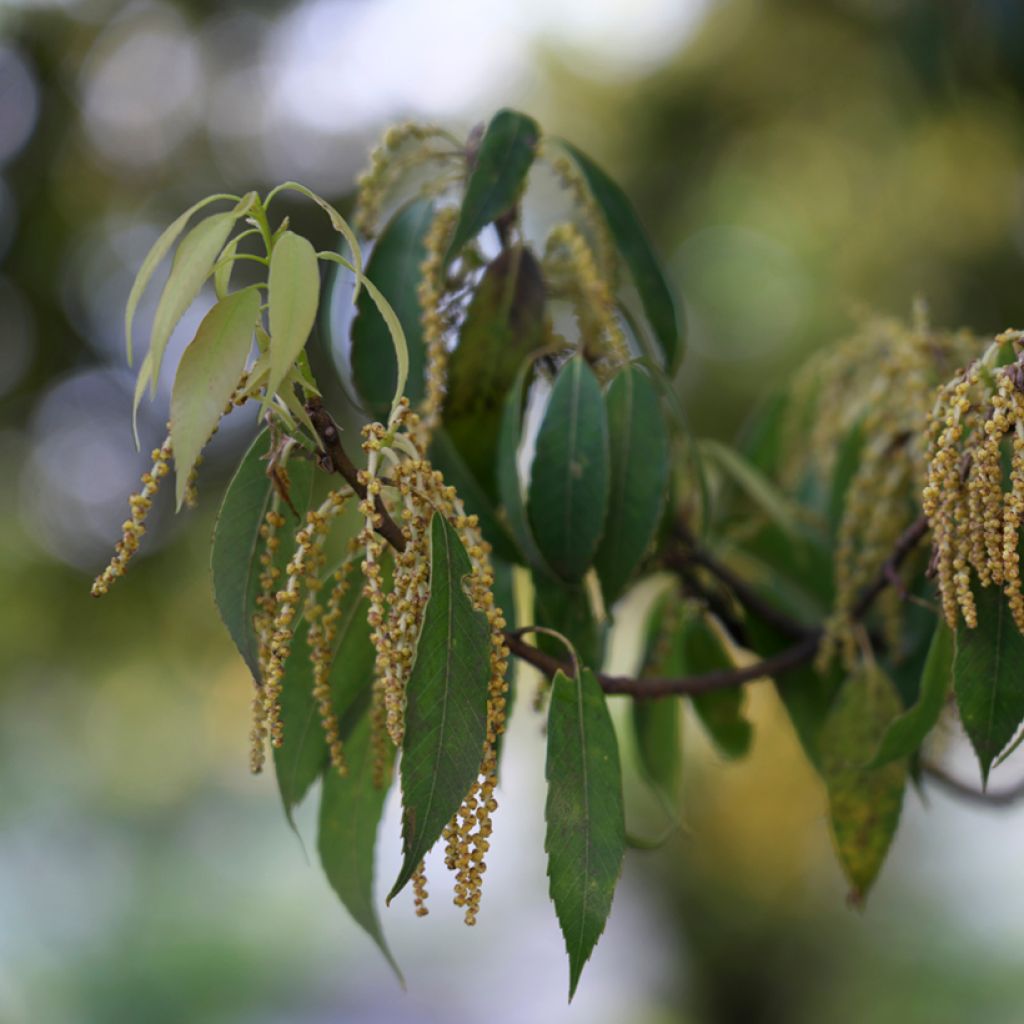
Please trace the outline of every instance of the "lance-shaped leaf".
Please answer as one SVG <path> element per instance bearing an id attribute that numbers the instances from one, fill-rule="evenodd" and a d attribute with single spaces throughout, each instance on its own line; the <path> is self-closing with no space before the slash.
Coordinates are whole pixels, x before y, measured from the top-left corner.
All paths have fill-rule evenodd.
<path id="1" fill-rule="evenodd" d="M 877 748 L 879 740 L 901 705 L 896 689 L 887 675 L 876 666 L 866 668 L 847 679 L 840 689 L 821 733 L 822 772 L 828 791 L 831 827 L 840 863 L 851 886 L 850 899 L 857 903 L 862 902 L 881 868 L 898 824 L 907 776 L 906 759 L 895 760 L 880 768 L 865 767 Z"/>
<path id="2" fill-rule="evenodd" d="M 446 257 L 446 263 L 455 258 L 462 246 L 488 225 L 510 210 L 518 201 L 528 172 L 536 154 L 540 133 L 537 123 L 530 117 L 509 109 L 501 109 L 491 120 L 480 142 L 468 180 L 460 213 Z"/>
<path id="3" fill-rule="evenodd" d="M 647 318 L 658 341 L 666 367 L 671 372 L 677 367 L 683 351 L 682 339 L 671 290 L 651 245 L 628 198 L 620 187 L 592 160 L 574 146 L 563 142 L 564 146 L 576 163 L 585 178 L 595 200 L 602 211 L 620 254 L 629 270 Z"/>
<path id="4" fill-rule="evenodd" d="M 273 500 L 274 487 L 266 472 L 270 440 L 269 433 L 264 431 L 255 440 L 244 457 L 227 489 L 215 526 L 211 562 L 215 599 L 222 618 L 235 644 L 255 678 L 259 678 L 256 637 L 252 621 L 259 589 L 260 558 L 264 545 L 259 531 Z M 309 504 L 313 478 L 313 464 L 305 460 L 295 459 L 289 462 L 287 469 L 290 482 L 289 496 L 300 516 L 304 517 Z M 282 540 L 274 563 L 283 568 L 292 553 L 289 539 L 297 527 L 290 510 L 283 510 L 288 524 L 280 530 Z"/>
<path id="5" fill-rule="evenodd" d="M 319 774 L 328 764 L 328 752 L 317 705 L 312 695 L 313 677 L 305 621 L 296 628 L 290 655 L 285 664 L 280 703 L 284 743 L 273 751 L 278 786 L 287 817 L 291 820 L 292 810 L 302 799 Z M 357 581 L 352 581 L 339 606 L 341 615 L 336 624 L 329 679 L 334 713 L 339 722 L 342 741 L 346 740 L 351 714 L 362 710 L 369 697 L 373 676 L 375 652 L 370 639 L 370 629 L 367 619 L 367 602 Z"/>
<path id="6" fill-rule="evenodd" d="M 909 755 L 916 751 L 938 720 L 952 685 L 954 653 L 954 635 L 945 622 L 940 620 L 936 625 L 921 677 L 919 695 L 915 704 L 892 720 L 883 736 L 870 767 L 880 767 L 895 759 Z"/>
<path id="7" fill-rule="evenodd" d="M 999 588 L 976 588 L 975 596 L 978 624 L 973 630 L 960 625 L 956 632 L 956 653 L 954 661 L 954 689 L 963 724 L 979 759 L 983 781 L 987 784 L 988 774 L 993 762 L 1013 738 L 1024 717 L 1024 638 L 1015 625 L 1005 598 Z"/>
<path id="8" fill-rule="evenodd" d="M 248 288 L 229 295 L 214 305 L 199 326 L 196 336 L 184 352 L 178 368 L 172 392 L 170 412 L 170 431 L 175 463 L 177 508 L 182 504 L 189 475 L 202 449 L 220 420 L 245 367 L 260 309 L 260 297 L 257 288 Z"/>
<path id="9" fill-rule="evenodd" d="M 390 302 L 403 328 L 408 349 L 409 368 L 406 394 L 414 405 L 422 399 L 424 391 L 424 347 L 422 338 L 421 313 L 417 290 L 420 278 L 420 266 L 426 257 L 425 238 L 435 215 L 431 200 L 422 199 L 411 202 L 398 211 L 386 225 L 371 254 L 365 271 Z M 395 393 L 398 369 L 390 332 L 368 294 L 363 292 L 357 301 L 357 312 L 351 323 L 351 363 L 353 383 L 367 411 L 378 420 L 386 420 Z M 339 280 L 336 273 L 331 282 Z M 328 293 L 327 308 L 331 308 Z"/>
<path id="10" fill-rule="evenodd" d="M 155 394 L 165 351 L 172 332 L 185 312 L 197 297 L 228 237 L 239 215 L 234 211 L 212 215 L 202 220 L 186 234 L 175 253 L 170 272 L 157 306 L 151 331 L 149 381 L 151 396 Z"/>
<path id="11" fill-rule="evenodd" d="M 348 738 L 346 748 L 349 770 L 345 778 L 331 768 L 325 773 L 320 806 L 318 848 L 322 865 L 331 885 L 352 917 L 374 940 L 401 980 L 401 974 L 386 942 L 373 899 L 373 882 L 377 834 L 388 787 L 374 787 L 375 753 L 371 737 L 370 715 L 362 716 Z M 391 764 L 387 768 L 387 778 L 391 777 Z"/>
<path id="12" fill-rule="evenodd" d="M 593 373 L 581 357 L 576 356 L 562 368 L 556 380 L 537 439 L 529 492 L 528 513 L 532 533 L 544 558 L 561 578 L 570 582 L 579 582 L 588 570 L 604 530 L 610 481 L 607 421 L 600 388 Z"/>
<path id="13" fill-rule="evenodd" d="M 668 484 L 669 466 L 668 436 L 657 393 L 649 378 L 638 367 L 632 366 L 622 371 L 613 381 L 605 398 L 610 444 L 610 462 L 611 478 L 607 517 L 602 539 L 594 558 L 606 605 L 610 606 L 620 595 L 650 544 L 661 516 Z"/>
<path id="14" fill-rule="evenodd" d="M 544 314 L 544 282 L 538 262 L 528 249 L 518 246 L 506 249 L 489 265 L 476 289 L 460 331 L 459 344 L 450 356 L 443 419 L 448 435 L 487 496 L 496 501 L 497 487 L 495 464 L 504 400 L 525 357 L 542 348 L 545 343 Z"/>
<path id="15" fill-rule="evenodd" d="M 271 255 L 269 273 L 269 297 L 270 369 L 266 394 L 271 395 L 278 390 L 292 365 L 303 350 L 315 322 L 319 298 L 319 269 L 316 251 L 308 240 L 287 230 L 275 243 Z"/>
<path id="16" fill-rule="evenodd" d="M 139 303 L 157 267 L 167 255 L 193 215 L 208 204 L 219 200 L 236 198 L 230 195 L 218 194 L 206 197 L 195 204 L 183 213 L 162 232 L 145 257 L 133 282 L 126 305 L 125 315 L 126 356 L 129 367 L 133 360 L 132 330 L 135 314 Z"/>
<path id="17" fill-rule="evenodd" d="M 441 514 L 434 514 L 431 525 L 430 594 L 425 610 L 414 663 L 407 685 L 405 727 L 401 768 L 403 840 L 404 863 L 388 898 L 388 902 L 402 889 L 458 808 L 479 774 L 485 738 L 489 671 L 489 629 L 485 615 L 475 610 L 464 590 L 464 578 L 472 571 L 469 558 L 455 530 Z"/>
<path id="18" fill-rule="evenodd" d="M 549 892 L 565 939 L 570 965 L 570 1001 L 574 995 L 582 970 L 606 925 L 625 850 L 625 828 L 620 761 L 615 733 L 602 691 L 593 673 L 585 668 L 575 681 L 559 671 L 554 677 L 549 708 L 546 768 L 547 785 L 545 849 L 548 855 Z"/>

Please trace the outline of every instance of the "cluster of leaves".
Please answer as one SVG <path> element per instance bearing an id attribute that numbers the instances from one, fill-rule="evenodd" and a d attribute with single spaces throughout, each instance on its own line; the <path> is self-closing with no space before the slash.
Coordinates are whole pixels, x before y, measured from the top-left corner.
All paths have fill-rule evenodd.
<path id="1" fill-rule="evenodd" d="M 235 205 L 200 221 L 179 243 L 159 303 L 135 398 L 155 387 L 172 327 L 211 277 L 218 297 L 180 363 L 173 391 L 170 428 L 181 502 L 201 449 L 230 402 L 257 401 L 271 426 L 250 447 L 225 495 L 212 547 L 215 596 L 231 635 L 260 686 L 257 617 L 267 512 L 284 499 L 300 522 L 327 485 L 314 466 L 338 469 L 308 408 L 318 395 L 305 352 L 316 318 L 336 351 L 349 352 L 347 379 L 354 402 L 392 444 L 406 402 L 429 413 L 429 461 L 457 491 L 491 550 L 497 605 L 506 612 L 510 648 L 547 672 L 547 848 L 550 892 L 569 952 L 570 998 L 607 919 L 627 842 L 619 744 L 609 711 L 610 693 L 628 694 L 638 766 L 669 803 L 679 797 L 681 703 L 685 697 L 723 757 L 743 757 L 754 733 L 743 713 L 742 682 L 771 675 L 810 762 L 825 781 L 838 856 L 857 900 L 871 887 L 896 829 L 906 783 L 925 769 L 921 749 L 955 689 L 963 721 L 987 772 L 1024 717 L 1014 658 L 1024 640 L 980 594 L 978 629 L 952 631 L 934 616 L 917 534 L 877 565 L 881 583 L 843 608 L 861 644 L 853 664 L 812 663 L 837 599 L 835 557 L 842 515 L 866 445 L 859 420 L 825 461 L 803 474 L 790 495 L 771 481 L 784 478 L 793 399 L 768 403 L 737 448 L 691 438 L 671 386 L 683 351 L 678 319 L 665 277 L 625 195 L 593 161 L 563 140 L 544 138 L 532 118 L 505 109 L 465 145 L 439 132 L 448 149 L 430 149 L 428 131 L 407 131 L 378 155 L 365 207 L 392 206 L 364 266 L 358 238 L 332 206 L 291 182 L 326 211 L 348 253 L 321 252 L 267 215 L 273 196 L 211 197 L 185 213 L 160 237 L 139 273 L 126 316 L 130 359 L 133 312 L 146 285 L 198 209 L 219 198 Z M 377 830 L 394 764 L 381 764 L 373 730 L 374 637 L 367 594 L 355 587 L 343 599 L 330 657 L 330 701 L 347 754 L 348 774 L 334 772 L 314 699 L 305 622 L 298 622 L 281 686 L 280 715 L 286 741 L 273 750 L 277 779 L 287 816 L 321 778 L 319 850 L 329 880 L 345 905 L 390 959 L 372 896 Z M 471 558 L 450 522 L 436 514 L 431 527 L 429 594 L 405 698 L 405 737 L 401 751 L 404 863 L 391 897 L 412 878 L 477 779 L 487 702 L 488 631 L 463 589 Z M 669 572 L 671 581 L 651 612 L 639 679 L 609 679 L 600 673 L 616 612 L 633 584 Z M 527 233 L 533 182 L 546 173 L 570 192 L 565 221 L 554 223 L 542 249 Z M 873 601 L 902 568 L 909 604 L 896 644 L 881 638 Z M 267 281 L 231 291 L 231 267 L 243 258 L 267 267 Z M 533 618 L 512 628 L 512 579 L 532 594 Z M 338 316 L 338 266 L 354 274 L 354 317 Z M 271 554 L 278 571 L 286 573 L 297 543 L 288 535 Z M 765 671 L 735 669 L 738 646 L 765 659 Z M 279 455 L 308 448 L 314 459 L 291 458 L 284 476 Z M 410 169 L 421 175 L 403 195 L 398 185 Z M 321 290 L 318 263 L 334 264 Z M 908 489 L 885 500 L 917 503 Z"/>

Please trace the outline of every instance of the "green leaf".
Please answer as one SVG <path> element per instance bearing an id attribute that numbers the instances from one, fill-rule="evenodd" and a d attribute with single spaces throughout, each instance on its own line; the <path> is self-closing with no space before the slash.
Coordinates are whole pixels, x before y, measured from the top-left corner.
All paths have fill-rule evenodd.
<path id="1" fill-rule="evenodd" d="M 484 492 L 476 478 L 468 468 L 443 427 L 438 427 L 433 432 L 429 454 L 430 463 L 444 475 L 446 483 L 455 487 L 468 513 L 477 515 L 483 537 L 491 544 L 495 557 L 514 563 L 518 558 L 516 547 L 506 528 L 499 519 L 490 499 Z"/>
<path id="2" fill-rule="evenodd" d="M 287 230 L 275 243 L 270 259 L 269 278 L 269 297 L 270 371 L 266 393 L 271 396 L 279 389 L 292 365 L 303 350 L 314 325 L 318 306 L 320 281 L 316 250 L 308 240 Z"/>
<path id="3" fill-rule="evenodd" d="M 865 669 L 847 679 L 841 688 L 823 729 L 821 739 L 822 769 L 828 792 L 832 832 L 841 866 L 851 886 L 850 901 L 860 904 L 876 878 L 887 853 L 899 821 L 907 775 L 906 759 L 896 760 L 880 768 L 865 767 L 877 748 L 880 737 L 901 707 L 899 697 L 890 679 L 877 666 Z"/>
<path id="4" fill-rule="evenodd" d="M 330 884 L 355 921 L 370 935 L 401 980 L 401 973 L 386 942 L 373 899 L 373 882 L 377 834 L 388 787 L 375 788 L 373 781 L 375 773 L 374 756 L 369 715 L 364 715 L 353 730 L 345 746 L 350 770 L 344 779 L 334 769 L 325 772 L 320 809 L 318 847 L 321 862 Z M 391 777 L 390 764 L 387 775 Z"/>
<path id="5" fill-rule="evenodd" d="M 749 750 L 752 739 L 752 727 L 742 714 L 743 690 L 738 688 L 712 691 L 692 697 L 693 705 L 704 727 L 720 752 L 727 758 L 734 759 L 744 756 Z M 733 668 L 734 664 L 718 636 L 703 618 L 694 616 L 686 620 L 682 627 L 682 656 L 686 674 L 697 674 L 715 670 Z"/>
<path id="6" fill-rule="evenodd" d="M 215 194 L 202 199 L 183 213 L 162 232 L 147 254 L 133 282 L 125 308 L 126 357 L 130 367 L 133 359 L 132 328 L 135 314 L 139 303 L 157 267 L 166 256 L 192 216 L 201 209 L 213 202 L 226 199 L 234 200 L 238 197 L 225 194 Z"/>
<path id="7" fill-rule="evenodd" d="M 189 475 L 202 449 L 220 420 L 225 408 L 240 380 L 252 345 L 253 333 L 260 311 L 260 297 L 257 288 L 248 288 L 229 295 L 214 305 L 201 322 L 195 337 L 184 352 L 177 371 L 172 392 L 170 412 L 170 430 L 175 466 L 177 508 L 181 508 Z"/>
<path id="8" fill-rule="evenodd" d="M 233 211 L 212 215 L 201 221 L 186 234 L 175 253 L 170 273 L 163 290 L 154 316 L 149 353 L 151 364 L 149 379 L 151 396 L 155 395 L 163 358 L 171 333 L 183 315 L 198 295 L 231 232 L 238 215 Z"/>
<path id="9" fill-rule="evenodd" d="M 266 474 L 266 459 L 270 445 L 269 433 L 265 430 L 255 440 L 243 458 L 227 490 L 215 525 L 211 561 L 215 599 L 222 618 L 234 642 L 254 677 L 258 679 L 257 641 L 252 623 L 259 591 L 260 557 L 264 545 L 258 533 L 274 496 L 273 485 Z M 304 517 L 309 505 L 314 471 L 313 463 L 300 459 L 289 461 L 287 469 L 290 480 L 290 497 L 300 515 Z M 287 541 L 297 527 L 291 520 L 291 512 L 284 511 L 290 522 L 279 533 L 282 539 L 275 562 L 282 569 L 290 557 L 292 545 Z"/>
<path id="10" fill-rule="evenodd" d="M 422 336 L 421 313 L 417 291 L 420 278 L 420 265 L 426 257 L 425 238 L 434 218 L 434 206 L 429 199 L 412 201 L 398 211 L 386 225 L 371 254 L 365 271 L 388 299 L 403 327 L 408 348 L 409 366 L 406 393 L 414 405 L 420 402 L 424 393 L 424 372 L 425 356 Z M 369 295 L 363 293 L 357 302 L 357 312 L 351 323 L 351 363 L 354 386 L 366 409 L 374 418 L 384 421 L 388 415 L 396 388 L 398 368 L 389 330 L 377 312 Z"/>
<path id="11" fill-rule="evenodd" d="M 616 737 L 604 696 L 592 671 L 584 669 L 576 681 L 557 671 L 553 681 L 549 712 L 546 769 L 547 784 L 545 849 L 548 855 L 549 892 L 565 939 L 570 965 L 570 1002 L 575 992 L 582 970 L 605 927 L 625 851 L 625 829 L 620 760 Z"/>
<path id="12" fill-rule="evenodd" d="M 485 227 L 514 207 L 517 202 L 536 153 L 541 131 L 532 118 L 512 110 L 502 109 L 493 117 L 480 142 L 475 161 L 469 176 L 459 217 L 445 260 L 446 264 L 454 259 L 465 243 L 474 237 Z"/>
<path id="13" fill-rule="evenodd" d="M 553 630 L 570 640 L 583 664 L 601 664 L 603 660 L 606 625 L 595 620 L 586 588 L 583 584 L 567 584 L 541 571 L 533 571 L 532 578 L 534 589 L 534 623 Z M 543 650 L 559 658 L 565 658 L 564 644 L 556 638 L 540 634 L 536 643 Z"/>
<path id="14" fill-rule="evenodd" d="M 591 370 L 580 356 L 576 356 L 562 368 L 556 380 L 536 442 L 536 452 L 532 466 L 528 505 L 529 522 L 538 547 L 548 563 L 561 578 L 570 582 L 580 582 L 589 568 L 604 529 L 610 480 L 607 421 L 600 388 Z"/>
<path id="15" fill-rule="evenodd" d="M 622 592 L 650 544 L 662 513 L 669 479 L 669 448 L 667 431 L 656 392 L 649 378 L 638 367 L 627 367 L 614 379 L 605 398 L 610 444 L 611 479 L 607 518 L 602 539 L 594 558 L 606 604 L 609 608 Z"/>
<path id="16" fill-rule="evenodd" d="M 497 499 L 496 463 L 499 433 L 504 401 L 524 358 L 544 347 L 546 339 L 544 321 L 545 286 L 539 264 L 528 249 L 518 246 L 504 249 L 488 266 L 475 291 L 461 328 L 458 345 L 450 357 L 443 421 L 453 443 L 491 501 Z"/>
<path id="17" fill-rule="evenodd" d="M 603 213 L 619 251 L 629 270 L 647 318 L 659 343 L 666 367 L 671 373 L 676 369 L 683 353 L 683 344 L 671 290 L 652 248 L 629 200 L 623 191 L 598 165 L 571 144 L 562 142 L 563 146 L 577 164 L 586 180 L 593 196 Z"/>
<path id="18" fill-rule="evenodd" d="M 401 890 L 457 810 L 479 774 L 486 732 L 489 662 L 489 629 L 485 615 L 475 610 L 463 588 L 463 580 L 471 571 L 471 563 L 454 528 L 439 514 L 434 514 L 431 525 L 431 570 L 430 589 L 413 667 L 407 686 L 405 733 L 401 763 L 403 841 L 404 863 L 388 898 L 388 902 Z"/>
<path id="19" fill-rule="evenodd" d="M 673 799 L 677 797 L 680 784 L 682 761 L 681 755 L 680 704 L 678 698 L 670 696 L 656 699 L 634 700 L 632 707 L 632 724 L 640 765 L 644 775 L 653 786 Z"/>
<path id="20" fill-rule="evenodd" d="M 894 719 L 889 725 L 869 767 L 877 768 L 916 751 L 938 720 L 953 682 L 954 635 L 945 622 L 940 620 L 936 625 L 921 678 L 920 691 L 917 703 Z"/>
<path id="21" fill-rule="evenodd" d="M 278 786 L 287 818 L 291 821 L 293 808 L 298 805 L 319 774 L 328 766 L 328 752 L 317 706 L 312 694 L 313 676 L 307 637 L 307 625 L 303 621 L 296 629 L 290 656 L 285 664 L 280 701 L 284 743 L 273 751 Z M 337 622 L 329 677 L 333 709 L 338 721 L 342 740 L 346 742 L 353 712 L 363 710 L 368 700 L 373 678 L 375 652 L 370 639 L 370 629 L 367 619 L 367 601 L 356 578 L 342 599 L 340 606 L 341 616 Z"/>
<path id="22" fill-rule="evenodd" d="M 1002 591 L 998 587 L 976 588 L 975 596 L 978 624 L 974 630 L 959 624 L 956 633 L 956 651 L 953 670 L 955 695 L 963 724 L 979 759 L 983 782 L 987 784 L 988 775 L 993 762 L 1013 738 L 1024 717 L 1024 638 L 1016 627 Z"/>

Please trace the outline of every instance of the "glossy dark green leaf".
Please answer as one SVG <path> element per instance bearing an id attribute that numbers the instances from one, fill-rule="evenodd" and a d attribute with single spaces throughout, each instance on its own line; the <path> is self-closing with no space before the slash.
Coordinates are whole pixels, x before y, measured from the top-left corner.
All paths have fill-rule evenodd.
<path id="1" fill-rule="evenodd" d="M 1014 737 L 1024 717 L 1024 638 L 1016 627 L 1003 594 L 999 588 L 975 588 L 978 624 L 974 630 L 959 624 L 956 633 L 956 652 L 954 662 L 954 689 L 963 724 L 979 759 L 983 781 L 987 784 L 988 774 L 993 762 Z"/>
<path id="2" fill-rule="evenodd" d="M 546 774 L 548 784 L 545 849 L 548 855 L 549 892 L 566 942 L 570 966 L 570 1001 L 575 991 L 584 966 L 605 927 L 625 851 L 625 829 L 620 760 L 616 737 L 602 690 L 593 673 L 585 668 L 577 681 L 558 671 L 554 677 L 548 719 Z"/>
<path id="3" fill-rule="evenodd" d="M 422 335 L 421 312 L 417 291 L 421 265 L 426 256 L 425 238 L 435 215 L 432 201 L 423 199 L 411 202 L 400 209 L 385 226 L 369 258 L 365 272 L 391 304 L 403 328 L 408 349 L 409 373 L 405 392 L 415 406 L 423 397 L 425 353 Z M 395 390 L 398 370 L 391 334 L 368 292 L 362 292 L 357 300 L 357 311 L 351 325 L 351 363 L 353 383 L 367 412 L 384 422 L 390 409 Z M 331 291 L 338 278 L 336 274 L 331 277 Z M 329 294 L 326 309 L 331 309 Z"/>
<path id="4" fill-rule="evenodd" d="M 463 579 L 472 571 L 469 559 L 455 531 L 441 514 L 432 518 L 430 595 L 425 610 L 414 665 L 407 686 L 405 733 L 401 763 L 403 841 L 404 863 L 388 898 L 389 902 L 404 886 L 459 807 L 479 773 L 485 737 L 489 670 L 489 628 L 485 616 L 473 608 L 463 588 Z"/>
<path id="5" fill-rule="evenodd" d="M 539 127 L 533 119 L 514 110 L 502 109 L 495 114 L 481 139 L 468 179 L 460 213 L 446 257 L 446 263 L 454 259 L 464 245 L 485 227 L 513 208 L 518 201 L 535 156 L 540 136 Z"/>
<path id="6" fill-rule="evenodd" d="M 907 776 L 907 759 L 895 760 L 880 768 L 865 767 L 877 748 L 880 738 L 902 706 L 895 688 L 884 672 L 876 667 L 866 668 L 844 681 L 821 733 L 822 769 L 828 792 L 831 827 L 840 863 L 851 887 L 850 897 L 853 902 L 862 902 L 882 866 L 898 824 Z"/>
<path id="7" fill-rule="evenodd" d="M 941 619 L 936 625 L 921 678 L 919 698 L 914 705 L 896 717 L 889 725 L 870 766 L 879 767 L 897 758 L 907 756 L 918 749 L 938 720 L 953 682 L 954 634 Z"/>
<path id="8" fill-rule="evenodd" d="M 429 454 L 431 464 L 444 475 L 446 483 L 455 487 L 469 514 L 477 514 L 482 535 L 491 545 L 495 556 L 510 562 L 518 561 L 519 556 L 515 543 L 499 518 L 492 502 L 453 444 L 444 427 L 437 427 L 433 433 Z"/>
<path id="9" fill-rule="evenodd" d="M 601 542 L 594 557 L 606 605 L 610 607 L 621 594 L 651 542 L 664 507 L 669 475 L 669 447 L 667 430 L 656 391 L 648 376 L 636 366 L 623 369 L 613 381 L 605 397 L 609 439 L 611 477 L 607 517 Z"/>
<path id="10" fill-rule="evenodd" d="M 740 758 L 748 752 L 752 741 L 752 726 L 743 716 L 743 689 L 717 690 L 694 696 L 692 702 L 699 718 L 718 750 L 727 758 Z M 707 622 L 702 617 L 692 617 L 683 624 L 683 659 L 687 675 L 735 667 L 721 641 Z"/>
<path id="11" fill-rule="evenodd" d="M 562 143 L 586 179 L 591 192 L 602 211 L 618 249 L 630 272 L 648 320 L 658 341 L 667 368 L 671 373 L 677 367 L 683 351 L 683 340 L 670 287 L 649 241 L 629 200 L 623 191 L 596 163 L 574 146 Z"/>
<path id="12" fill-rule="evenodd" d="M 604 529 L 610 480 L 607 421 L 600 388 L 593 373 L 581 357 L 576 356 L 563 366 L 557 377 L 537 439 L 528 500 L 528 516 L 533 536 L 544 558 L 561 578 L 569 582 L 579 582 L 589 569 Z"/>
<path id="13" fill-rule="evenodd" d="M 305 622 L 296 628 L 290 656 L 285 665 L 280 702 L 284 743 L 273 751 L 278 786 L 286 814 L 290 821 L 293 808 L 297 806 L 328 762 L 328 753 L 317 706 L 312 694 L 313 679 Z M 347 718 L 355 711 L 361 711 L 369 695 L 373 677 L 375 652 L 370 639 L 370 629 L 367 619 L 367 601 L 361 592 L 360 579 L 354 578 L 340 605 L 341 616 L 336 625 L 330 677 L 333 710 L 338 720 L 343 741 L 347 732 Z"/>
<path id="14" fill-rule="evenodd" d="M 227 489 L 215 526 L 211 562 L 215 600 L 223 620 L 234 642 L 254 677 L 258 679 L 257 642 L 252 622 L 259 590 L 260 563 L 259 557 L 263 549 L 259 531 L 274 496 L 273 486 L 266 474 L 270 437 L 265 430 L 255 440 L 244 457 Z M 292 459 L 287 466 L 290 483 L 290 497 L 300 515 L 304 516 L 309 504 L 314 471 L 312 463 L 301 459 Z M 281 531 L 282 541 L 277 553 L 278 568 L 283 568 L 292 553 L 288 538 L 298 527 L 290 510 L 281 506 L 287 522 Z"/>
<path id="15" fill-rule="evenodd" d="M 540 571 L 532 573 L 534 589 L 534 623 L 556 631 L 569 640 L 584 664 L 602 664 L 606 627 L 595 620 L 585 586 L 581 584 L 567 584 Z M 559 639 L 541 634 L 537 638 L 537 644 L 543 650 L 559 658 L 565 658 L 565 646 Z"/>
<path id="16" fill-rule="evenodd" d="M 375 755 L 371 738 L 370 716 L 366 713 L 348 736 L 346 747 L 349 770 L 345 778 L 331 768 L 325 773 L 320 808 L 318 844 L 320 859 L 329 882 L 353 918 L 374 940 L 401 980 L 401 974 L 386 942 L 373 899 L 373 883 L 377 834 L 388 787 L 374 787 Z M 389 781 L 392 773 L 389 764 L 387 774 Z"/>
<path id="17" fill-rule="evenodd" d="M 495 463 L 504 401 L 525 358 L 545 345 L 544 310 L 544 282 L 539 265 L 529 250 L 518 246 L 506 249 L 490 263 L 477 286 L 460 331 L 459 344 L 450 356 L 443 420 L 450 439 L 488 497 L 495 502 L 498 492 Z"/>

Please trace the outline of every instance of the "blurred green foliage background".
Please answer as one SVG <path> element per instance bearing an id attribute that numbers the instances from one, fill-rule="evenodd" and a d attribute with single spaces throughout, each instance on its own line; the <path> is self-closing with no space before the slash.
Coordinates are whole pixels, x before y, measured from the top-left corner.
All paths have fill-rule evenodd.
<path id="1" fill-rule="evenodd" d="M 294 177 L 344 202 L 371 142 L 389 121 L 419 116 L 465 130 L 503 104 L 520 107 L 599 158 L 632 194 L 684 298 L 690 342 L 679 385 L 697 431 L 731 438 L 753 406 L 817 348 L 843 335 L 859 309 L 904 313 L 922 295 L 937 323 L 989 332 L 1020 324 L 1024 199 L 1024 7 L 1012 0 L 564 0 L 525 0 L 501 10 L 463 0 L 318 0 L 237 2 L 0 2 L 0 1022 L 608 1021 L 1017 1022 L 1024 927 L 1024 816 L 910 799 L 894 853 L 864 915 L 847 911 L 829 849 L 822 794 L 767 692 L 751 693 L 759 731 L 750 761 L 722 767 L 692 739 L 685 794 L 686 833 L 657 853 L 631 854 L 608 929 L 572 1008 L 564 1007 L 566 967 L 543 876 L 541 723 L 520 702 L 480 926 L 462 930 L 439 882 L 427 921 L 396 905 L 384 918 L 411 985 L 406 996 L 342 911 L 282 819 L 272 781 L 247 777 L 247 679 L 214 612 L 205 567 L 217 493 L 253 426 L 239 414 L 218 437 L 201 482 L 203 509 L 177 520 L 161 508 L 135 571 L 101 604 L 88 599 L 88 583 L 107 558 L 144 459 L 132 449 L 129 426 L 131 376 L 122 364 L 122 310 L 134 271 L 161 226 L 205 192 L 246 190 Z M 160 436 L 169 394 L 144 413 L 145 450 Z M 329 245 L 316 214 L 295 206 L 292 220 Z M 397 862 L 397 829 L 391 813 L 382 872 Z M 340 353 L 315 351 L 322 378 Z M 647 808 L 635 824 L 656 832 L 660 819 Z M 174 335 L 179 354 L 199 314 Z"/>

